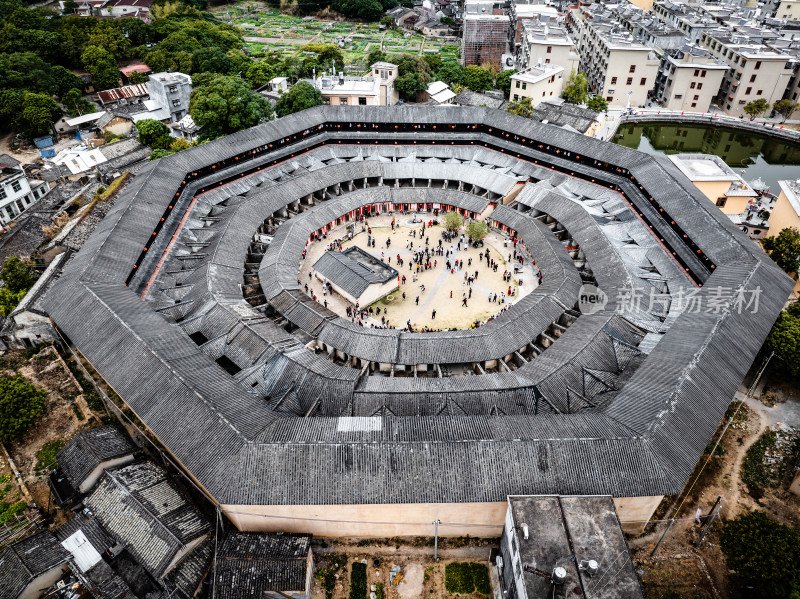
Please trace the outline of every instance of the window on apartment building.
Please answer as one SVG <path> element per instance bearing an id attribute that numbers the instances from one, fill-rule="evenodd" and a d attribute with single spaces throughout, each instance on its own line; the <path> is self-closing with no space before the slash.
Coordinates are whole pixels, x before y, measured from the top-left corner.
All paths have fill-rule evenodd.
<path id="1" fill-rule="evenodd" d="M 179 106 L 180 106 L 181 102 L 180 99 L 173 99 L 172 101 L 172 105 L 176 107 Z"/>
<path id="2" fill-rule="evenodd" d="M 749 82 L 755 82 L 756 80 L 756 74 L 751 75 Z"/>
<path id="3" fill-rule="evenodd" d="M 632 85 L 633 79 L 632 77 L 628 77 L 626 80 L 626 85 Z"/>
<path id="4" fill-rule="evenodd" d="M 757 90 L 756 94 L 757 96 L 761 96 L 763 91 L 764 90 Z"/>
<path id="5" fill-rule="evenodd" d="M 347 105 L 348 103 L 348 98 L 346 97 L 340 97 L 339 99 L 340 101 L 340 105 Z"/>
<path id="6" fill-rule="evenodd" d="M 545 97 L 546 96 L 546 92 L 544 90 L 542 93 L 542 97 Z"/>
<path id="7" fill-rule="evenodd" d="M 607 102 L 612 102 L 613 100 L 613 96 L 607 96 L 606 99 Z"/>
<path id="8" fill-rule="evenodd" d="M 547 46 L 546 51 L 546 53 L 552 53 L 552 46 Z"/>
<path id="9" fill-rule="evenodd" d="M 690 87 L 690 89 L 695 89 L 696 87 L 696 82 L 691 82 Z"/>
<path id="10" fill-rule="evenodd" d="M 754 68 L 756 70 L 760 69 L 761 63 L 761 61 L 756 61 Z"/>
<path id="11" fill-rule="evenodd" d="M 699 76 L 699 71 L 700 71 L 699 69 L 695 69 L 694 74 L 695 77 Z"/>
<path id="12" fill-rule="evenodd" d="M 752 87 L 747 87 L 745 91 L 745 95 L 749 95 L 751 93 L 752 89 Z"/>
<path id="13" fill-rule="evenodd" d="M 611 80 L 611 84 L 614 85 L 617 83 L 617 77 L 612 77 Z"/>
<path id="14" fill-rule="evenodd" d="M 741 63 L 740 61 L 741 66 L 745 66 L 747 62 L 745 58 L 741 58 Z"/>
<path id="15" fill-rule="evenodd" d="M 514 101 L 518 101 L 519 97 L 519 95 L 518 94 L 514 94 L 513 99 Z"/>
<path id="16" fill-rule="evenodd" d="M 16 206 L 19 211 L 19 212 L 23 212 L 26 209 L 20 200 L 16 200 L 15 203 Z"/>
<path id="17" fill-rule="evenodd" d="M 5 210 L 8 217 L 9 218 L 14 218 L 15 214 L 15 213 L 12 206 L 7 206 Z"/>
<path id="18" fill-rule="evenodd" d="M 673 97 L 675 97 L 675 99 L 682 99 L 682 94 L 677 94 Z"/>
<path id="19" fill-rule="evenodd" d="M 518 79 L 516 82 L 516 88 L 519 89 L 520 87 L 520 82 Z"/>
<path id="20" fill-rule="evenodd" d="M 0 200 L 6 199 L 7 197 L 7 192 L 4 190 L 6 189 L 0 189 Z"/>
<path id="21" fill-rule="evenodd" d="M 727 199 L 726 197 L 721 197 L 716 200 L 716 206 L 720 207 L 724 207 L 726 205 Z"/>
<path id="22" fill-rule="evenodd" d="M 365 97 L 359 97 L 359 105 L 367 105 L 367 98 Z"/>
<path id="23" fill-rule="evenodd" d="M 707 72 L 706 70 L 702 70 L 700 75 L 701 77 L 705 77 Z"/>
<path id="24" fill-rule="evenodd" d="M 548 58 L 546 59 L 545 60 L 545 64 L 550 64 L 550 59 Z"/>
<path id="25" fill-rule="evenodd" d="M 693 99 L 696 101 L 699 100 L 699 95 L 694 95 Z"/>
<path id="26" fill-rule="evenodd" d="M 14 192 L 19 192 L 21 189 L 21 185 L 19 181 L 16 181 L 12 183 L 12 188 Z"/>
<path id="27" fill-rule="evenodd" d="M 691 105 L 692 108 L 695 108 L 697 105 L 696 101 L 695 103 L 694 101 Z"/>
<path id="28" fill-rule="evenodd" d="M 630 73 L 634 73 L 636 69 L 636 65 L 630 65 L 629 72 Z"/>
<path id="29" fill-rule="evenodd" d="M 527 84 L 526 82 L 522 82 L 522 89 L 525 90 L 527 89 Z"/>
<path id="30" fill-rule="evenodd" d="M 645 77 L 644 77 L 640 79 L 640 85 L 642 86 L 646 85 L 647 78 Z"/>
<path id="31" fill-rule="evenodd" d="M 746 100 L 739 100 L 738 104 L 740 105 L 744 105 L 746 104 Z"/>
<path id="32" fill-rule="evenodd" d="M 172 85 L 168 87 L 170 93 L 177 93 L 178 89 L 177 85 Z"/>

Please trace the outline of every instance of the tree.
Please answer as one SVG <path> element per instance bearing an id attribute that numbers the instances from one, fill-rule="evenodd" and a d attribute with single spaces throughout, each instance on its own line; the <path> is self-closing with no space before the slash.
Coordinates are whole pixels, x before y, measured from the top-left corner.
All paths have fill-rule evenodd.
<path id="1" fill-rule="evenodd" d="M 79 115 L 91 113 L 95 111 L 95 106 L 83 97 L 79 89 L 73 88 L 65 94 L 61 101 L 73 117 Z"/>
<path id="2" fill-rule="evenodd" d="M 720 541 L 722 550 L 725 555 L 728 568 L 735 570 L 737 576 L 743 585 L 749 587 L 748 595 L 766 598 L 796 598 L 800 593 L 800 571 L 796 567 L 797 560 L 800 559 L 800 533 L 793 529 L 778 522 L 761 510 L 743 514 L 733 520 L 726 523 L 722 531 Z"/>
<path id="3" fill-rule="evenodd" d="M 788 273 L 794 273 L 798 271 L 798 260 L 800 260 L 800 232 L 796 227 L 782 229 L 777 236 L 765 238 L 762 242 L 762 246 L 770 258 L 781 268 Z"/>
<path id="4" fill-rule="evenodd" d="M 272 79 L 276 76 L 273 67 L 264 61 L 260 61 L 255 63 L 247 69 L 245 77 L 249 82 L 252 89 L 260 88 L 268 83 Z"/>
<path id="5" fill-rule="evenodd" d="M 599 95 L 595 95 L 588 98 L 586 102 L 587 107 L 593 110 L 602 111 L 606 111 L 608 108 L 608 103 L 605 98 Z"/>
<path id="6" fill-rule="evenodd" d="M 23 94 L 21 111 L 18 115 L 16 122 L 17 129 L 24 135 L 28 137 L 34 137 L 48 133 L 51 130 L 52 124 L 61 114 L 61 110 L 56 103 L 50 96 L 45 94 L 31 93 L 27 92 Z"/>
<path id="7" fill-rule="evenodd" d="M 430 73 L 435 73 L 440 69 L 442 65 L 442 61 L 441 57 L 436 54 L 426 54 L 423 59 Z"/>
<path id="8" fill-rule="evenodd" d="M 509 69 L 501 72 L 496 76 L 495 81 L 495 87 L 501 90 L 505 99 L 510 97 L 511 83 L 511 78 L 517 71 L 514 69 Z"/>
<path id="9" fill-rule="evenodd" d="M 530 97 L 524 97 L 517 101 L 513 101 L 508 105 L 507 111 L 512 114 L 529 118 L 533 115 L 534 109 Z"/>
<path id="10" fill-rule="evenodd" d="M 493 85 L 494 79 L 492 72 L 476 65 L 469 65 L 464 70 L 464 85 L 469 89 L 476 92 L 482 92 L 491 89 Z"/>
<path id="11" fill-rule="evenodd" d="M 765 343 L 766 348 L 775 353 L 780 360 L 772 363 L 776 373 L 785 374 L 792 378 L 800 376 L 800 318 L 790 310 L 781 313 L 772 328 Z M 794 304 L 793 307 L 799 304 Z"/>
<path id="12" fill-rule="evenodd" d="M 800 104 L 789 99 L 783 99 L 774 103 L 773 108 L 776 112 L 782 116 L 784 121 L 796 110 L 800 108 Z"/>
<path id="13" fill-rule="evenodd" d="M 90 74 L 92 78 L 92 83 L 96 91 L 117 87 L 119 83 L 119 75 L 117 62 L 113 55 L 102 47 L 94 46 L 88 46 L 81 56 L 81 60 L 84 66 Z"/>
<path id="14" fill-rule="evenodd" d="M 245 81 L 236 77 L 214 75 L 191 93 L 189 112 L 196 125 L 202 127 L 201 138 L 210 139 L 252 127 L 273 117 L 272 105 L 262 96 L 251 91 Z"/>
<path id="15" fill-rule="evenodd" d="M 138 132 L 138 139 L 141 144 L 149 146 L 153 149 L 167 149 L 172 142 L 169 129 L 165 124 L 160 121 L 152 119 L 142 119 L 135 124 Z"/>
<path id="16" fill-rule="evenodd" d="M 331 5 L 333 9 L 348 17 L 368 21 L 377 21 L 383 16 L 384 8 L 380 1 L 376 0 L 333 0 Z"/>
<path id="17" fill-rule="evenodd" d="M 149 82 L 149 75 L 145 73 L 137 72 L 139 71 L 135 71 L 130 74 L 129 80 L 131 84 L 143 84 Z"/>
<path id="18" fill-rule="evenodd" d="M 486 237 L 489 233 L 489 225 L 484 221 L 472 220 L 467 224 L 466 229 L 467 234 L 472 241 L 478 241 Z"/>
<path id="19" fill-rule="evenodd" d="M 322 104 L 321 92 L 309 83 L 302 82 L 295 85 L 287 92 L 282 95 L 276 104 L 275 109 L 278 117 L 282 117 Z"/>
<path id="20" fill-rule="evenodd" d="M 377 62 L 384 62 L 388 61 L 388 54 L 379 48 L 373 48 L 367 56 L 366 65 L 368 67 Z"/>
<path id="21" fill-rule="evenodd" d="M 751 120 L 757 117 L 764 112 L 769 108 L 769 103 L 765 98 L 760 98 L 747 103 L 744 107 L 744 112 L 751 117 Z"/>
<path id="22" fill-rule="evenodd" d="M 416 73 L 411 72 L 398 77 L 394 83 L 395 88 L 397 89 L 403 99 L 409 101 L 415 101 L 416 97 L 416 92 L 427 88 L 428 83 L 424 74 Z"/>
<path id="23" fill-rule="evenodd" d="M 454 61 L 450 61 L 444 63 L 438 71 L 437 74 L 438 79 L 450 85 L 457 84 L 463 84 L 464 78 L 464 68 L 458 63 Z"/>
<path id="24" fill-rule="evenodd" d="M 447 230 L 454 231 L 458 231 L 462 226 L 464 222 L 462 215 L 455 211 L 449 211 L 444 214 L 443 219 L 443 223 Z"/>
<path id="25" fill-rule="evenodd" d="M 0 279 L 3 283 L 4 287 L 15 293 L 22 291 L 26 291 L 31 288 L 36 281 L 38 276 L 32 268 L 18 257 L 13 256 L 7 259 L 0 270 Z"/>
<path id="26" fill-rule="evenodd" d="M 64 13 L 68 15 L 70 14 L 74 14 L 78 7 L 78 3 L 74 0 L 66 0 L 64 3 Z"/>
<path id="27" fill-rule="evenodd" d="M 581 104 L 585 102 L 588 92 L 589 84 L 585 74 L 580 71 L 572 71 L 565 87 L 562 96 L 567 102 L 575 104 Z"/>
<path id="28" fill-rule="evenodd" d="M 167 149 L 161 148 L 157 148 L 152 150 L 148 160 L 153 161 L 175 153 Z"/>
<path id="29" fill-rule="evenodd" d="M 43 389 L 39 389 L 19 375 L 14 377 L 0 377 L 0 442 L 6 443 L 23 437 L 30 427 L 43 412 L 47 399 L 47 394 Z"/>
<path id="30" fill-rule="evenodd" d="M 62 97 L 72 89 L 76 89 L 82 92 L 84 88 L 84 83 L 82 79 L 62 66 L 58 65 L 51 68 L 51 73 L 54 84 L 53 90 L 58 97 Z"/>

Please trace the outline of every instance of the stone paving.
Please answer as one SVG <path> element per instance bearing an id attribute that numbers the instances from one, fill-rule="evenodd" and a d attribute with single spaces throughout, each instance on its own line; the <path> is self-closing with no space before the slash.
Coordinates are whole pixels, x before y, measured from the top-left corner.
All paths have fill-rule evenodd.
<path id="1" fill-rule="evenodd" d="M 352 240 L 347 240 L 347 224 L 328 232 L 328 238 L 310 245 L 300 270 L 301 286 L 309 285 L 308 293 L 342 317 L 347 317 L 347 308 L 353 305 L 339 295 L 325 292 L 321 282 L 313 275 L 310 280 L 311 267 L 334 240 L 343 239 L 342 249 L 356 245 L 393 266 L 407 280 L 398 284 L 399 289 L 372 305 L 373 315 L 364 321 L 365 326 L 405 328 L 410 321 L 413 330 L 430 329 L 468 328 L 497 314 L 538 287 L 538 270 L 527 253 L 523 252 L 524 263 L 520 272 L 513 273 L 510 282 L 503 281 L 503 273 L 511 269 L 508 258 L 513 258 L 514 246 L 510 239 L 493 229 L 484 241 L 484 246 L 476 248 L 464 242 L 458 250 L 458 237 L 449 242 L 442 239 L 443 226 L 437 225 L 426 227 L 425 236 L 431 249 L 438 247 L 440 239 L 445 251 L 451 251 L 450 256 L 431 256 L 431 263 L 437 262 L 431 269 L 418 271 L 413 261 L 414 252 L 425 248 L 425 238 L 421 238 L 422 222 L 412 222 L 424 218 L 426 223 L 434 217 L 428 214 L 398 214 L 373 217 L 367 220 L 376 246 L 367 248 L 368 235 L 364 223 L 355 223 Z M 463 260 L 464 268 L 448 270 L 444 264 L 448 261 Z M 490 258 L 498 264 L 496 271 L 487 266 L 485 253 L 488 249 Z M 464 280 L 467 275 L 474 275 L 477 270 L 477 279 L 470 285 Z M 394 232 L 391 227 L 393 217 L 396 221 Z M 398 256 L 404 263 L 398 266 Z M 386 240 L 392 240 L 387 249 Z M 508 297 L 509 288 L 513 295 Z"/>

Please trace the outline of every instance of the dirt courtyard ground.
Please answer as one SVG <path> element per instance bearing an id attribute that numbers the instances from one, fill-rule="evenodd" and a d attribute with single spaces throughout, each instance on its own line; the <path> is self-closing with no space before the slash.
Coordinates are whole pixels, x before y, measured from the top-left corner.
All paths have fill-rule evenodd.
<path id="1" fill-rule="evenodd" d="M 524 262 L 521 271 L 514 273 L 509 258 L 514 256 L 513 242 L 495 230 L 484 239 L 484 246 L 476 248 L 465 241 L 458 250 L 459 237 L 449 241 L 442 240 L 443 226 L 435 225 L 425 228 L 425 238 L 421 236 L 422 223 L 413 223 L 411 219 L 432 219 L 428 214 L 374 216 L 368 220 L 375 247 L 367 247 L 368 234 L 358 222 L 352 239 L 342 242 L 342 249 L 357 246 L 392 266 L 407 280 L 397 290 L 372 305 L 373 310 L 381 309 L 365 322 L 366 326 L 382 326 L 384 317 L 389 327 L 405 328 L 409 320 L 414 330 L 431 329 L 470 328 L 474 322 L 485 322 L 538 287 L 538 268 L 531 263 L 534 258 L 523 251 Z M 324 294 L 322 282 L 315 277 L 309 278 L 313 265 L 335 239 L 346 239 L 348 227 L 342 226 L 329 232 L 328 238 L 310 245 L 300 271 L 300 282 L 309 285 L 309 295 L 315 294 L 319 302 L 327 302 L 328 308 L 346 318 L 346 307 L 354 307 L 339 294 Z M 413 260 L 414 252 L 427 247 L 432 250 L 438 247 L 441 239 L 444 252 L 450 251 L 450 255 L 431 255 L 430 262 L 436 265 L 428 270 L 421 269 L 418 274 Z M 464 269 L 447 270 L 445 263 L 463 260 Z M 486 251 L 498 265 L 496 271 L 487 265 Z M 478 276 L 470 286 L 464 276 L 474 276 L 477 270 Z M 503 281 L 504 272 L 512 273 L 510 281 Z M 390 228 L 393 217 L 397 219 L 395 229 Z M 467 306 L 463 306 L 463 297 L 467 297 Z M 398 256 L 404 263 L 398 266 Z M 386 240 L 392 241 L 387 249 Z M 509 288 L 514 295 L 508 297 Z"/>

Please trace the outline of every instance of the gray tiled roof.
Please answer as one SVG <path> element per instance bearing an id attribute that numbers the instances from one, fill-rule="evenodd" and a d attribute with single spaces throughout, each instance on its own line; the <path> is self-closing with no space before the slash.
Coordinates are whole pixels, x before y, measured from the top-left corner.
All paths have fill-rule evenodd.
<path id="1" fill-rule="evenodd" d="M 513 493 L 610 494 L 616 496 L 659 495 L 682 488 L 789 293 L 793 283 L 687 181 L 669 161 L 493 110 L 455 107 L 318 107 L 161 159 L 129 185 L 45 299 L 50 315 L 172 453 L 222 504 L 245 505 L 498 501 Z M 289 231 L 298 225 L 286 206 L 313 195 L 321 214 L 371 182 L 394 186 L 417 177 L 443 191 L 451 171 L 469 196 L 504 195 L 517 180 L 550 181 L 559 198 L 545 193 L 527 215 L 498 207 L 494 213 L 532 242 L 545 276 L 541 292 L 519 302 L 513 328 L 501 318 L 474 331 L 460 331 L 445 341 L 392 331 L 352 331 L 348 324 L 295 295 L 297 259 Z M 722 310 L 712 314 L 670 313 L 647 355 L 635 349 L 643 331 L 658 327 L 646 314 L 604 312 L 579 316 L 547 349 L 512 372 L 417 379 L 373 376 L 304 349 L 309 337 L 322 336 L 349 355 L 399 363 L 438 363 L 437 349 L 450 360 L 495 358 L 528 338 L 513 337 L 516 326 L 531 335 L 546 325 L 539 309 L 572 308 L 579 278 L 590 275 L 615 289 L 627 280 L 673 289 L 692 285 L 678 259 L 690 269 L 704 302 L 712 299 L 718 286 L 762 291 L 758 313 L 738 313 L 727 299 Z M 292 312 L 299 331 L 291 332 L 241 297 L 244 263 L 252 263 L 271 306 Z M 583 250 L 588 268 L 581 271 L 533 210 L 548 209 Z M 625 194 L 625 203 L 583 201 L 568 185 L 571 173 L 605 185 L 604 193 Z M 138 298 L 196 192 L 200 193 L 145 302 Z M 271 214 L 283 214 L 266 254 L 251 252 L 255 231 Z M 172 201 L 177 208 L 140 262 L 128 288 L 124 283 Z M 232 377 L 215 362 L 224 356 L 242 369 Z M 376 148 L 365 143 L 372 135 L 390 143 Z M 363 429 L 351 416 L 375 416 Z M 326 144 L 303 154 L 300 150 L 318 141 Z M 653 225 L 637 229 L 632 223 L 642 219 Z M 221 187 L 216 183 L 233 175 L 237 180 Z M 317 406 L 314 418 L 296 418 Z M 370 187 L 370 193 L 386 194 L 386 187 Z M 243 168 L 263 169 L 241 178 Z M 273 254 L 283 262 L 262 263 Z M 183 179 L 188 186 L 174 199 Z"/>
<path id="2" fill-rule="evenodd" d="M 214 585 L 216 594 L 222 599 L 241 599 L 261 596 L 269 591 L 296 591 L 305 592 L 308 572 L 307 559 L 309 551 L 310 537 L 304 535 L 276 534 L 232 533 L 221 543 L 218 551 Z"/>
<path id="3" fill-rule="evenodd" d="M 103 462 L 117 458 L 133 454 L 135 449 L 127 435 L 114 425 L 109 425 L 78 432 L 55 457 L 64 475 L 76 489 L 82 484 L 88 475 Z"/>
<path id="4" fill-rule="evenodd" d="M 196 508 L 185 499 L 163 470 L 150 462 L 143 462 L 106 472 L 103 478 L 92 493 L 86 498 L 85 503 L 106 531 L 127 548 L 136 559 L 156 578 L 162 577 L 180 549 L 209 532 L 209 524 Z"/>
<path id="5" fill-rule="evenodd" d="M 70 556 L 52 532 L 43 530 L 12 544 L 0 554 L 0 597 L 14 599 L 19 596 L 28 584 L 36 577 L 47 572 L 52 569 L 66 563 Z"/>
<path id="6" fill-rule="evenodd" d="M 386 282 L 385 278 L 343 252 L 330 251 L 325 253 L 314 263 L 313 268 L 328 280 L 354 297 L 360 297 L 371 284 L 380 284 Z"/>

